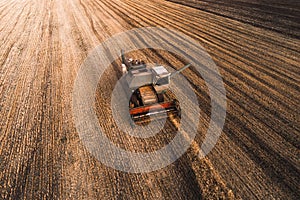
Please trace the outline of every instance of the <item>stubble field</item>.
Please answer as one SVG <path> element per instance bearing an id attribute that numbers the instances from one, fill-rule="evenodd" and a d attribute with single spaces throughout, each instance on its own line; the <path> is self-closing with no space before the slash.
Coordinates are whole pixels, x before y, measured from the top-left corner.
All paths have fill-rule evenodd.
<path id="1" fill-rule="evenodd" d="M 1 0 L 0 6 L 0 199 L 200 199 L 230 198 L 261 199 L 299 199 L 299 157 L 300 119 L 299 115 L 300 93 L 300 54 L 299 17 L 300 5 L 295 1 L 250 1 L 243 0 L 214 2 L 208 1 L 118 0 L 114 1 L 104 0 L 50 0 L 31 1 Z M 204 159 L 200 160 L 197 155 L 210 119 L 210 97 L 204 81 L 191 67 L 182 73 L 192 86 L 200 101 L 201 116 L 199 133 L 186 153 L 170 166 L 150 173 L 132 174 L 118 171 L 106 166 L 93 157 L 82 143 L 73 123 L 72 104 L 73 85 L 78 71 L 87 56 L 97 45 L 115 34 L 131 29 L 148 26 L 159 26 L 179 31 L 198 41 L 207 51 L 218 66 L 225 85 L 227 100 L 227 116 L 222 135 L 212 152 Z M 168 143 L 174 136 L 170 131 L 148 140 L 139 140 L 119 133 L 109 115 L 109 93 L 113 88 L 118 76 L 118 72 L 113 64 L 105 73 L 105 78 L 99 82 L 96 98 L 95 108 L 99 121 L 107 132 L 108 137 L 122 148 L 133 150 L 151 151 Z M 182 66 L 183 62 L 179 57 L 161 51 L 145 50 L 140 52 L 133 52 L 132 56 L 143 58 L 148 61 L 163 63 L 175 68 Z"/>

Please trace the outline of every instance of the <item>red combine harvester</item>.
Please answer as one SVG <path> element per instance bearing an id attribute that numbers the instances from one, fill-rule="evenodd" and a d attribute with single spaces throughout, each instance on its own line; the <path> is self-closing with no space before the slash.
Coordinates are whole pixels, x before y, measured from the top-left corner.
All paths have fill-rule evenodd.
<path id="1" fill-rule="evenodd" d="M 126 59 L 122 51 L 122 63 L 121 67 L 122 73 L 126 75 L 125 77 L 128 89 L 129 102 L 129 112 L 132 119 L 135 123 L 138 123 L 146 121 L 152 116 L 158 118 L 168 116 L 171 114 L 180 117 L 180 109 L 178 101 L 170 96 L 170 91 L 168 90 L 171 78 L 175 75 L 179 73 L 190 66 L 190 64 L 183 67 L 179 70 L 170 74 L 164 66 L 159 65 L 151 67 L 147 66 L 144 61 L 137 60 L 131 59 Z"/>

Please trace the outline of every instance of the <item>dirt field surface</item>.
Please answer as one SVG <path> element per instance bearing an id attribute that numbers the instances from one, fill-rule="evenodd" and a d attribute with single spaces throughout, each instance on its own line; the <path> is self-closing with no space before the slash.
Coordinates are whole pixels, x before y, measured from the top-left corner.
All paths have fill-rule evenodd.
<path id="1" fill-rule="evenodd" d="M 0 7 L 0 199 L 213 199 L 300 199 L 300 165 L 299 161 L 300 133 L 300 39 L 300 6 L 298 1 L 260 1 L 234 0 L 210 1 L 174 0 L 170 1 L 156 0 L 149 1 L 143 0 L 44 0 L 34 1 L 0 0 Z M 72 110 L 72 94 L 74 82 L 79 69 L 89 52 L 106 39 L 117 33 L 135 28 L 148 26 L 159 26 L 179 31 L 197 40 L 209 53 L 219 68 L 225 84 L 227 99 L 227 114 L 223 132 L 216 146 L 205 159 L 200 160 L 197 155 L 210 119 L 210 98 L 204 80 L 191 67 L 182 73 L 193 87 L 200 103 L 201 117 L 199 132 L 188 151 L 174 163 L 162 169 L 148 173 L 135 174 L 118 171 L 106 166 L 93 157 L 81 141 L 74 125 Z M 118 71 L 114 67 L 118 61 L 105 71 L 105 78 L 99 82 L 95 104 L 98 118 L 108 137 L 122 148 L 137 151 L 151 151 L 162 147 L 174 137 L 171 130 L 146 140 L 139 140 L 119 133 L 111 121 L 109 95 L 118 77 Z M 141 57 L 148 61 L 157 61 L 176 68 L 185 63 L 178 57 L 161 51 L 145 50 L 140 52 L 133 52 L 132 56 Z"/>

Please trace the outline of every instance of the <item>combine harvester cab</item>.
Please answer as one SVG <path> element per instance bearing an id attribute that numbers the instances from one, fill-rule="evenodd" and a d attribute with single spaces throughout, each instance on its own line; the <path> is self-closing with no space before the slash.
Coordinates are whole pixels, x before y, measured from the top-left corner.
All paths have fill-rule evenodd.
<path id="1" fill-rule="evenodd" d="M 136 124 L 142 124 L 146 122 L 149 122 L 150 118 L 155 119 L 159 119 L 172 116 L 181 118 L 180 108 L 178 100 L 170 95 L 169 86 L 172 77 L 190 66 L 190 64 L 183 67 L 179 70 L 173 73 L 168 72 L 164 66 L 159 65 L 152 67 L 147 66 L 144 61 L 131 59 L 126 59 L 122 51 L 122 63 L 121 70 L 126 80 L 128 92 L 127 91 L 129 102 L 129 112 L 132 119 Z"/>

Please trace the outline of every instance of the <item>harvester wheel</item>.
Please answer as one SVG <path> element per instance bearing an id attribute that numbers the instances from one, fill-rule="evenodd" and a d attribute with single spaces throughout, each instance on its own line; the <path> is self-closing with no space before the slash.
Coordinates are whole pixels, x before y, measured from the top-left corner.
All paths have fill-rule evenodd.
<path id="1" fill-rule="evenodd" d="M 164 102 L 164 95 L 162 94 L 157 94 L 158 102 Z"/>
<path id="2" fill-rule="evenodd" d="M 131 98 L 131 103 L 134 104 L 134 107 L 139 107 L 140 105 L 139 101 L 136 95 L 137 94 L 133 94 Z"/>

